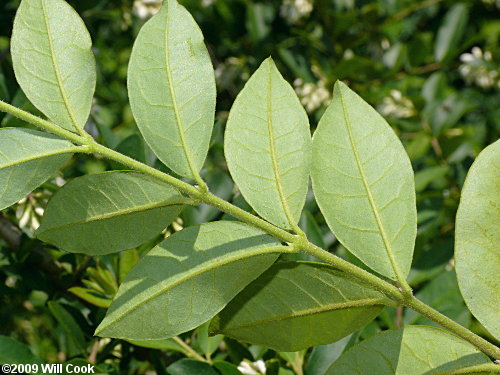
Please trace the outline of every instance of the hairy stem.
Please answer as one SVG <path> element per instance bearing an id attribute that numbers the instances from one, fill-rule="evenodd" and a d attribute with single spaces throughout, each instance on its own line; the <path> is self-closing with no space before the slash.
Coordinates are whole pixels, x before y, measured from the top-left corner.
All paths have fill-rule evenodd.
<path id="1" fill-rule="evenodd" d="M 400 304 L 411 308 L 466 340 L 488 355 L 498 360 L 500 359 L 500 349 L 417 299 L 412 295 L 398 288 L 392 284 L 366 271 L 311 243 L 302 235 L 294 235 L 212 194 L 203 186 L 196 187 L 122 154 L 97 143 L 91 138 L 78 135 L 4 102 L 0 101 L 0 111 L 8 113 L 38 127 L 85 147 L 81 152 L 91 152 L 99 154 L 137 171 L 142 172 L 169 184 L 195 200 L 208 204 L 244 222 L 260 229 L 290 245 L 294 251 L 301 251 L 311 255 L 354 277 L 366 285 L 387 295 Z"/>
<path id="2" fill-rule="evenodd" d="M 500 348 L 490 343 L 486 340 L 477 335 L 431 307 L 414 297 L 413 297 L 404 303 L 404 305 L 423 315 L 466 340 L 490 356 L 498 360 L 500 357 Z"/>
<path id="3" fill-rule="evenodd" d="M 440 372 L 439 372 L 434 375 L 454 375 L 465 374 L 488 373 L 500 373 L 500 365 L 498 365 L 491 363 L 492 364 L 488 364 L 476 365 L 460 369 L 448 371 Z"/>

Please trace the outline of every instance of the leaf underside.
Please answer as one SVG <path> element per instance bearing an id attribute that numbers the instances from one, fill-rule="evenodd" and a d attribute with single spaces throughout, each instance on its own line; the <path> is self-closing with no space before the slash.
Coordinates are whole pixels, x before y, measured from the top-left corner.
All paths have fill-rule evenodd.
<path id="1" fill-rule="evenodd" d="M 203 36 L 198 26 L 188 11 L 174 0 L 167 0 L 157 14 L 143 26 L 134 44 L 130 60 L 128 75 L 128 88 L 131 107 L 139 128 L 146 141 L 161 161 L 178 174 L 192 178 L 198 175 L 208 151 L 214 120 L 216 94 L 214 72 L 208 52 L 203 41 Z"/>
<path id="2" fill-rule="evenodd" d="M 75 147 L 69 142 L 39 131 L 17 128 L 2 128 L 0 132 L 0 210 L 10 206 L 24 197 L 48 179 L 64 164 L 69 160 Z"/>
<path id="3" fill-rule="evenodd" d="M 382 294 L 361 285 L 325 264 L 305 262 L 278 262 L 247 287 L 217 316 L 212 320 L 210 331 L 214 333 L 220 333 L 239 340 L 272 348 L 278 351 L 297 351 L 311 346 L 327 344 L 336 341 L 367 324 L 381 312 L 384 299 Z"/>
<path id="4" fill-rule="evenodd" d="M 91 49 L 92 43 L 88 32 L 82 20 L 76 12 L 64 0 L 23 0 L 18 9 L 13 28 L 11 48 L 14 71 L 18 82 L 29 100 L 52 121 L 69 130 L 78 131 L 84 127 L 90 112 L 96 81 L 95 60 Z"/>
<path id="5" fill-rule="evenodd" d="M 487 328 L 490 333 L 500 340 L 500 230 L 499 226 L 500 208 L 500 141 L 496 141 L 481 152 L 470 169 L 466 178 L 456 218 L 455 247 L 456 272 L 460 289 L 467 305 L 475 317 Z"/>
<path id="6" fill-rule="evenodd" d="M 335 85 L 333 101 L 323 116 L 313 137 L 313 163 L 312 174 L 313 189 L 319 206 L 331 230 L 345 247 L 372 269 L 387 277 L 396 280 L 399 273 L 402 279 L 409 273 L 416 234 L 417 220 L 413 171 L 408 157 L 400 141 L 387 123 L 376 111 L 345 85 L 339 82 Z"/>
<path id="7" fill-rule="evenodd" d="M 52 243 L 64 250 L 92 255 L 101 255 L 132 248 L 139 245 L 157 235 L 177 217 L 181 210 L 182 195 L 171 186 L 139 173 L 116 171 L 84 176 L 74 179 L 58 191 L 50 201 L 43 218 L 41 226 L 37 232 L 37 237 L 46 242 Z"/>
<path id="8" fill-rule="evenodd" d="M 261 231 L 242 223 L 218 221 L 198 226 L 189 227 L 171 236 L 150 251 L 130 272 L 122 284 L 105 318 L 96 331 L 96 335 L 137 340 L 149 340 L 169 338 L 194 328 L 209 320 L 225 306 L 232 298 L 270 266 L 279 257 L 276 248 L 280 243 Z"/>
<path id="9" fill-rule="evenodd" d="M 331 366 L 325 375 L 352 375 L 367 374 L 388 375 L 420 375 L 453 370 L 475 365 L 489 363 L 488 358 L 471 344 L 442 329 L 424 326 L 407 326 L 396 330 L 385 331 L 363 341 L 346 352 Z"/>
<path id="10" fill-rule="evenodd" d="M 271 58 L 265 60 L 248 81 L 232 106 L 226 127 L 224 148 L 229 170 L 244 197 L 257 213 L 269 221 L 283 228 L 290 228 L 298 222 L 307 194 L 311 160 L 311 139 L 308 118 L 293 89 L 283 78 Z"/>

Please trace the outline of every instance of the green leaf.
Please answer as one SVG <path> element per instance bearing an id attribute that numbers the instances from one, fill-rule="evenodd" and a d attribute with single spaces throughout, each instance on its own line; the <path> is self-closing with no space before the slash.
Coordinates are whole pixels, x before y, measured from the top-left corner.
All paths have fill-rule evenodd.
<path id="1" fill-rule="evenodd" d="M 458 287 L 456 275 L 454 271 L 443 271 L 440 275 L 420 289 L 415 295 L 419 300 L 434 308 L 438 311 L 460 324 L 466 327 L 470 324 L 471 316 L 464 303 L 460 291 Z M 404 318 L 404 324 L 417 324 L 438 326 L 437 324 L 414 311 L 406 308 Z"/>
<path id="2" fill-rule="evenodd" d="M 416 192 L 420 192 L 426 189 L 426 187 L 434 181 L 447 175 L 450 170 L 450 166 L 433 166 L 435 167 L 430 167 L 416 173 L 415 174 L 415 186 Z"/>
<path id="3" fill-rule="evenodd" d="M 111 303 L 111 299 L 107 298 L 96 291 L 89 289 L 81 287 L 73 287 L 68 289 L 68 291 L 87 302 L 93 305 L 100 307 L 108 308 Z"/>
<path id="4" fill-rule="evenodd" d="M 0 210 L 10 206 L 24 197 L 44 182 L 51 176 L 64 164 L 70 159 L 71 153 L 78 149 L 69 142 L 48 134 L 32 130 L 16 128 L 2 128 L 0 132 Z"/>
<path id="5" fill-rule="evenodd" d="M 333 100 L 323 116 L 313 138 L 313 163 L 312 174 L 313 189 L 319 206 L 331 230 L 345 247 L 368 266 L 379 273 L 394 280 L 403 279 L 409 272 L 411 264 L 417 226 L 414 179 L 410 160 L 397 136 L 384 119 L 369 105 L 343 83 L 336 82 Z"/>
<path id="6" fill-rule="evenodd" d="M 87 345 L 86 340 L 84 334 L 82 330 L 71 314 L 59 303 L 55 301 L 49 301 L 48 304 L 49 309 L 57 321 L 60 325 L 67 336 L 77 350 L 81 353 L 85 353 Z"/>
<path id="7" fill-rule="evenodd" d="M 342 353 L 346 350 L 347 345 L 351 342 L 353 335 L 349 335 L 338 341 L 331 344 L 318 346 L 314 347 L 309 356 L 307 363 L 305 367 L 305 375 L 324 375 L 326 371 L 331 365 L 334 361 L 338 359 Z"/>
<path id="8" fill-rule="evenodd" d="M 483 150 L 476 159 L 469 171 L 464 185 L 456 219 L 455 252 L 456 270 L 460 289 L 467 305 L 472 313 L 486 328 L 494 336 L 500 340 L 500 316 L 498 312 L 500 308 L 500 254 L 499 250 L 500 236 L 498 225 L 500 214 L 500 196 L 499 192 L 500 178 L 500 141 L 497 141 Z"/>
<path id="9" fill-rule="evenodd" d="M 171 186 L 141 174 L 132 172 L 108 172 L 76 178 L 60 189 L 50 201 L 36 235 L 39 239 L 53 244 L 67 251 L 95 255 L 101 255 L 132 248 L 157 235 L 175 219 L 180 212 L 184 198 Z"/>
<path id="10" fill-rule="evenodd" d="M 326 264 L 307 262 L 278 262 L 248 286 L 218 315 L 212 321 L 209 332 L 222 334 L 236 339 L 268 347 L 278 351 L 296 351 L 312 346 L 330 343 L 338 340 L 368 323 L 379 314 L 387 300 L 379 292 L 371 290 L 344 275 Z"/>
<path id="11" fill-rule="evenodd" d="M 196 178 L 202 167 L 208 151 L 214 120 L 216 94 L 214 73 L 210 58 L 203 41 L 203 36 L 197 24 L 187 10 L 175 0 L 165 0 L 161 11 L 144 25 L 135 41 L 130 60 L 128 76 L 128 86 L 131 108 L 139 128 L 148 144 L 161 161 L 174 171 L 183 176 Z"/>
<path id="12" fill-rule="evenodd" d="M 229 170 L 243 196 L 259 215 L 277 225 L 288 229 L 297 225 L 306 199 L 311 159 L 311 141 L 308 118 L 293 89 L 282 77 L 271 58 L 267 58 L 251 77 L 236 99 L 231 109 L 225 132 L 225 154 Z"/>
<path id="13" fill-rule="evenodd" d="M 66 129 L 79 132 L 84 127 L 90 112 L 96 81 L 95 59 L 91 50 L 92 44 L 89 34 L 82 20 L 74 10 L 64 0 L 23 0 L 17 12 L 12 33 L 11 48 L 14 70 L 18 82 L 30 101 L 51 120 Z"/>
<path id="14" fill-rule="evenodd" d="M 277 241 L 260 231 L 241 223 L 220 221 L 184 229 L 168 238 L 145 255 L 127 276 L 120 288 L 105 318 L 95 333 L 103 337 L 111 337 L 140 340 L 148 340 L 168 338 L 197 327 L 211 318 L 223 308 L 229 301 L 276 260 L 281 249 L 285 249 Z"/>
<path id="15" fill-rule="evenodd" d="M 175 362 L 167 368 L 167 372 L 171 375 L 194 375 L 192 374 L 201 375 L 219 375 L 219 373 L 209 365 L 206 363 L 197 361 L 193 359 L 183 359 Z"/>
<path id="16" fill-rule="evenodd" d="M 0 335 L 0 364 L 41 364 L 42 360 L 33 354 L 28 346 L 10 337 L 6 336 Z"/>
<path id="17" fill-rule="evenodd" d="M 197 333 L 197 342 L 199 347 L 205 356 L 211 356 L 218 348 L 224 337 L 221 335 L 209 336 L 208 331 L 209 326 L 210 322 L 206 322 L 198 328 Z"/>
<path id="18" fill-rule="evenodd" d="M 447 13 L 438 31 L 435 45 L 434 54 L 437 61 L 442 61 L 449 57 L 451 57 L 456 49 L 461 38 L 466 28 L 468 17 L 468 10 L 464 3 L 457 3 Z"/>
<path id="19" fill-rule="evenodd" d="M 147 348 L 163 350 L 169 350 L 179 352 L 185 355 L 189 355 L 189 353 L 181 346 L 172 339 L 164 339 L 160 340 L 125 340 L 134 345 Z"/>
<path id="20" fill-rule="evenodd" d="M 237 366 L 231 363 L 224 361 L 223 361 L 218 360 L 213 362 L 213 367 L 214 367 L 223 375 L 242 375 L 242 373 L 238 370 Z"/>
<path id="21" fill-rule="evenodd" d="M 140 258 L 139 253 L 136 249 L 130 249 L 120 253 L 120 257 L 118 265 L 119 266 L 118 273 L 118 279 L 121 284 L 130 270 L 136 265 Z"/>
<path id="22" fill-rule="evenodd" d="M 489 363 L 488 358 L 473 346 L 467 342 L 441 329 L 423 326 L 409 326 L 395 330 L 384 331 L 362 342 L 343 354 L 327 371 L 326 375 L 354 375 L 365 374 L 390 375 L 417 375 L 428 374 L 440 371 L 447 371 L 478 364 Z"/>

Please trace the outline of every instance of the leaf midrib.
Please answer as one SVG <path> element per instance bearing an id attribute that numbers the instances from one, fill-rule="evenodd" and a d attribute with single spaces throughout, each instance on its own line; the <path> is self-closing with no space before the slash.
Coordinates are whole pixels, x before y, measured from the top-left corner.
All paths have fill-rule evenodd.
<path id="1" fill-rule="evenodd" d="M 193 178 L 196 179 L 198 175 L 198 172 L 193 163 L 187 142 L 185 136 L 181 117 L 180 115 L 175 92 L 173 85 L 173 79 L 170 66 L 169 41 L 170 21 L 170 16 L 172 4 L 173 3 L 169 2 L 166 9 L 166 21 L 165 34 L 165 61 L 168 84 L 170 94 L 172 99 L 173 107 L 176 119 L 177 128 L 187 163 L 190 170 Z"/>
<path id="2" fill-rule="evenodd" d="M 244 328 L 252 327 L 270 323 L 288 320 L 301 317 L 315 315 L 331 311 L 353 308 L 380 305 L 384 306 L 387 304 L 387 300 L 383 298 L 373 298 L 369 299 L 361 299 L 353 301 L 334 303 L 328 304 L 313 308 L 305 309 L 300 311 L 264 319 L 257 320 L 243 324 L 226 328 L 221 328 L 220 332 L 228 332 Z"/>
<path id="3" fill-rule="evenodd" d="M 232 254 L 223 260 L 216 261 L 218 258 L 211 258 L 207 267 L 205 262 L 185 272 L 181 273 L 181 277 L 149 296 L 139 301 L 135 304 L 102 327 L 100 325 L 95 333 L 97 335 L 105 329 L 121 320 L 138 308 L 160 295 L 165 293 L 179 285 L 185 281 L 215 269 L 240 260 L 246 259 L 263 254 L 279 253 L 286 252 L 286 246 L 277 245 L 275 246 L 264 246 L 251 250 L 240 250 Z"/>
<path id="4" fill-rule="evenodd" d="M 57 85 L 61 94 L 64 104 L 69 115 L 73 125 L 77 133 L 79 133 L 80 129 L 76 120 L 75 116 L 67 98 L 65 89 L 64 89 L 60 73 L 55 57 L 51 30 L 48 19 L 48 15 L 46 9 L 45 0 L 41 0 L 43 14 L 46 27 L 47 31 L 47 35 L 49 46 L 52 64 L 56 77 L 58 85 Z"/>
<path id="5" fill-rule="evenodd" d="M 162 207 L 179 205 L 183 204 L 187 200 L 182 197 L 181 198 L 171 199 L 159 202 L 143 205 L 133 207 L 128 209 L 120 210 L 111 213 L 103 214 L 77 221 L 49 228 L 45 230 L 37 232 L 37 235 L 41 235 L 49 232 L 77 225 L 85 224 L 96 221 L 109 219 L 114 217 L 123 216 L 144 211 L 149 211 L 158 208 L 162 208 Z"/>
<path id="6" fill-rule="evenodd" d="M 371 210 L 376 220 L 380 235 L 381 235 L 389 260 L 395 274 L 396 278 L 400 281 L 404 280 L 394 257 L 391 244 L 388 239 L 381 219 L 369 185 L 359 156 L 352 132 L 351 124 L 348 115 L 341 87 L 338 87 L 339 95 L 340 99 L 349 140 L 362 181 L 367 195 Z"/>
<path id="7" fill-rule="evenodd" d="M 9 163 L 3 164 L 0 165 L 0 170 L 9 168 L 14 166 L 32 161 L 38 159 L 54 156 L 67 153 L 73 153 L 77 151 L 76 147 L 70 147 L 63 149 L 43 154 L 40 154 L 25 158 L 16 160 Z"/>
<path id="8" fill-rule="evenodd" d="M 291 227 L 294 228 L 296 224 L 293 219 L 284 193 L 279 170 L 276 152 L 276 147 L 274 137 L 273 125 L 272 112 L 272 77 L 271 64 L 272 63 L 268 62 L 268 78 L 267 103 L 267 127 L 269 138 L 269 142 L 270 152 L 272 163 L 273 172 L 275 177 L 275 181 L 281 203 L 286 217 Z"/>

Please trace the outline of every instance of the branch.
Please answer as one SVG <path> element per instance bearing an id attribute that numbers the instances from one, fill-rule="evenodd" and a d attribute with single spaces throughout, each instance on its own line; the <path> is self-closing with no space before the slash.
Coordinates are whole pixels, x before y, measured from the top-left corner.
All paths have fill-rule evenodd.
<path id="1" fill-rule="evenodd" d="M 18 228 L 9 220 L 0 214 L 0 237 L 2 237 L 10 248 L 16 249 L 20 246 L 20 242 L 22 233 L 19 228 Z"/>
<path id="2" fill-rule="evenodd" d="M 42 119 L 4 102 L 0 101 L 0 111 L 4 111 L 29 123 L 67 139 L 75 143 L 86 147 L 85 152 L 92 152 L 100 154 L 108 159 L 116 161 L 130 168 L 149 175 L 159 180 L 167 183 L 194 199 L 212 206 L 244 222 L 262 230 L 281 240 L 290 244 L 293 250 L 305 252 L 358 279 L 368 286 L 380 291 L 399 303 L 411 308 L 458 335 L 495 359 L 500 359 L 500 348 L 494 345 L 435 310 L 417 299 L 412 295 L 404 292 L 392 284 L 380 278 L 309 242 L 304 236 L 292 234 L 212 194 L 202 186 L 194 186 L 97 143 L 92 139 L 74 134 L 48 121 Z"/>

